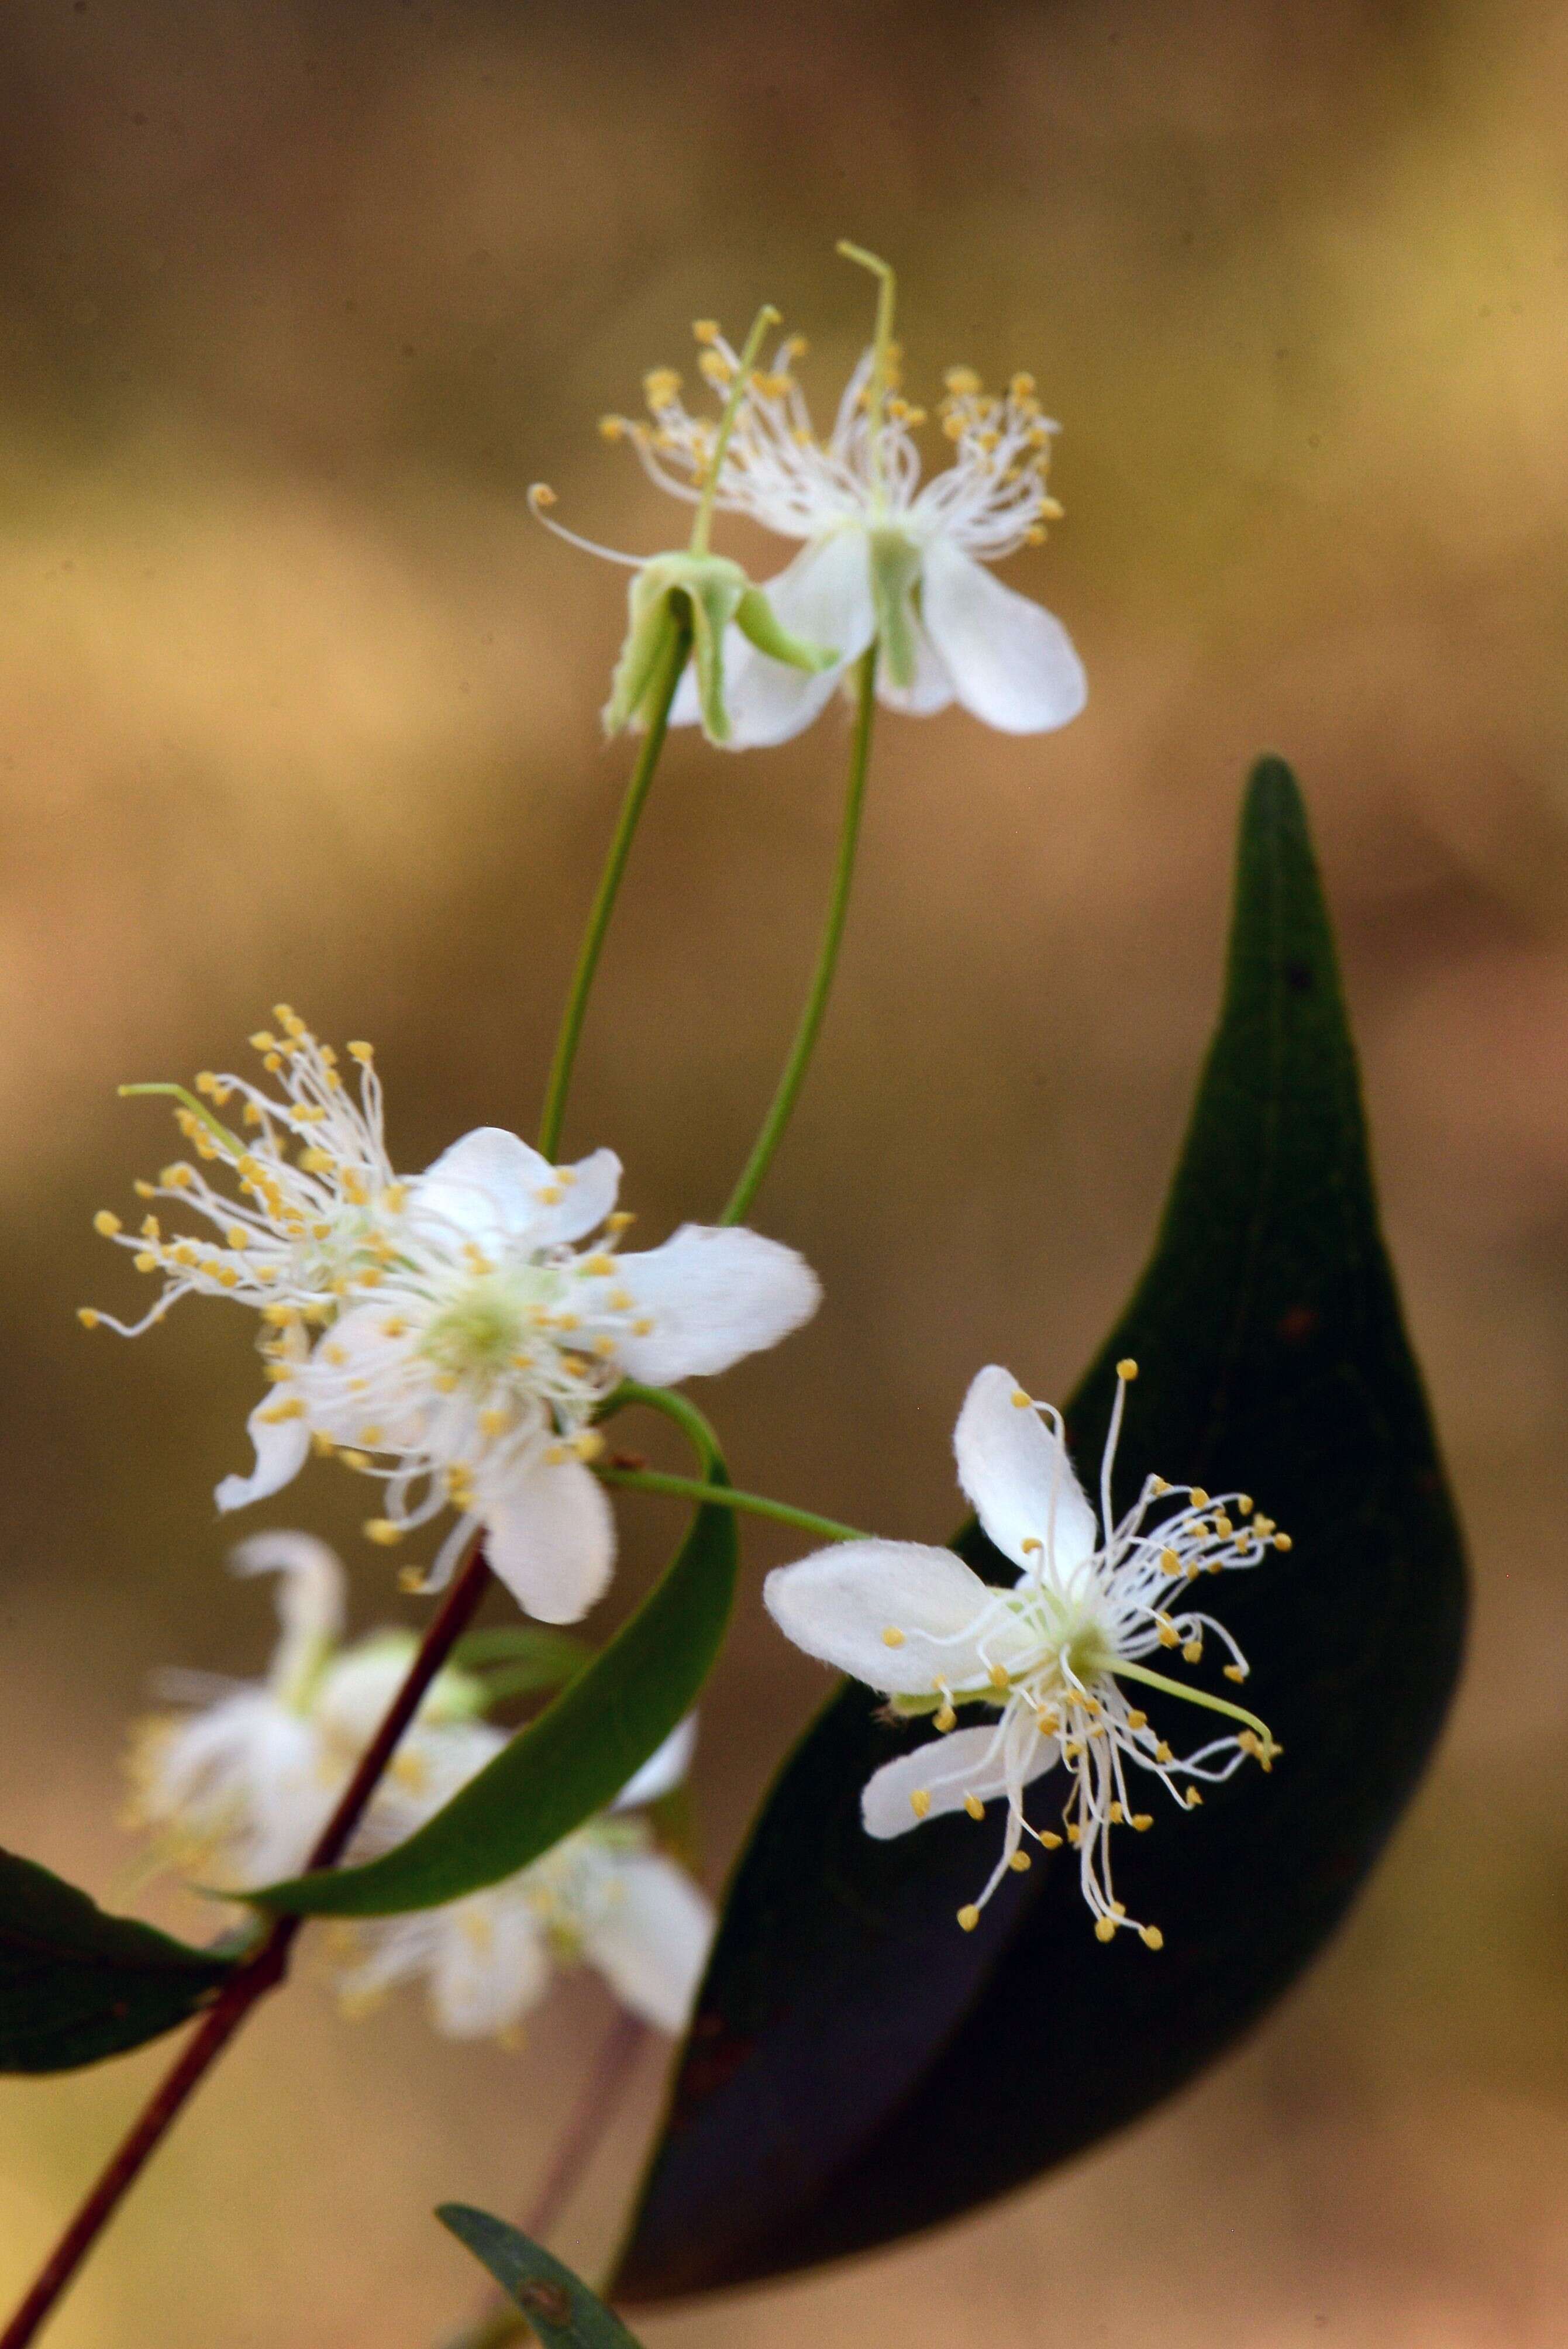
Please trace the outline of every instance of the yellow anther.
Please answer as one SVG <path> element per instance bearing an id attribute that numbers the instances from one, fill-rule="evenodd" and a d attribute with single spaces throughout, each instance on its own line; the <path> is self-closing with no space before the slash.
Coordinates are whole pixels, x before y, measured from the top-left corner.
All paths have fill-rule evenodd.
<path id="1" fill-rule="evenodd" d="M 374 1060 L 374 1048 L 373 1043 L 361 1040 L 348 1041 L 346 1048 L 349 1054 L 356 1061 L 362 1064 L 368 1064 Z"/>
<path id="2" fill-rule="evenodd" d="M 604 1451 L 605 1438 L 596 1430 L 586 1430 L 577 1435 L 573 1442 L 572 1448 L 580 1461 L 588 1463 L 598 1457 Z"/>
<path id="3" fill-rule="evenodd" d="M 1028 1871 L 1032 1864 L 1031 1854 L 1020 1848 L 1010 1857 L 1009 1865 L 1014 1871 L 1021 1873 Z"/>
<path id="4" fill-rule="evenodd" d="M 694 322 L 692 330 L 694 337 L 698 344 L 707 346 L 717 342 L 721 332 L 718 322 L 709 319 L 701 319 Z"/>
<path id="5" fill-rule="evenodd" d="M 122 1229 L 121 1219 L 110 1211 L 104 1209 L 97 1212 L 93 1218 L 93 1227 L 98 1234 L 104 1237 L 112 1237 Z"/>
<path id="6" fill-rule="evenodd" d="M 359 1444 L 373 1450 L 382 1446 L 384 1440 L 384 1431 L 378 1424 L 369 1424 L 360 1430 L 358 1439 Z"/>
<path id="7" fill-rule="evenodd" d="M 650 409 L 655 411 L 675 402 L 681 389 L 681 378 L 676 370 L 668 367 L 657 367 L 647 372 L 644 378 L 644 392 Z"/>
<path id="8" fill-rule="evenodd" d="M 1201 1806 L 1202 1799 L 1202 1795 L 1196 1787 L 1189 1786 L 1185 1792 L 1185 1800 L 1188 1808 Z"/>
<path id="9" fill-rule="evenodd" d="M 1043 1847 L 1048 1850 L 1054 1850 L 1061 1847 L 1063 1839 L 1061 1836 L 1049 1830 L 1041 1832 L 1038 1838 Z"/>
<path id="10" fill-rule="evenodd" d="M 255 1032 L 248 1039 L 251 1046 L 259 1052 L 268 1052 L 275 1050 L 276 1040 L 269 1030 L 263 1030 Z"/>
<path id="11" fill-rule="evenodd" d="M 91 1308 L 84 1307 L 77 1309 L 77 1319 L 83 1329 L 91 1330 L 98 1326 L 101 1317 L 98 1310 Z"/>
<path id="12" fill-rule="evenodd" d="M 156 1186 L 143 1179 L 138 1178 L 133 1185 L 136 1195 L 142 1199 L 150 1199 L 157 1195 Z"/>
<path id="13" fill-rule="evenodd" d="M 903 1630 L 896 1626 L 889 1626 L 883 1629 L 882 1636 L 883 1644 L 891 1649 L 897 1649 L 905 1644 L 906 1636 Z"/>
<path id="14" fill-rule="evenodd" d="M 577 1268 L 578 1272 L 585 1276 L 604 1277 L 612 1275 L 616 1268 L 614 1257 L 605 1253 L 598 1252 L 581 1260 Z"/>
<path id="15" fill-rule="evenodd" d="M 558 1184 L 541 1187 L 535 1195 L 542 1204 L 549 1206 L 559 1204 L 564 1194 Z"/>
<path id="16" fill-rule="evenodd" d="M 1223 1676 L 1237 1683 L 1243 1682 L 1247 1675 L 1244 1668 L 1239 1664 L 1232 1663 L 1223 1667 Z"/>
<path id="17" fill-rule="evenodd" d="M 720 351 L 716 348 L 704 349 L 698 362 L 699 370 L 708 384 L 717 387 L 727 387 L 733 379 L 735 369 L 730 360 Z"/>
<path id="18" fill-rule="evenodd" d="M 1125 1383 L 1130 1382 L 1138 1377 L 1138 1363 L 1133 1358 L 1128 1357 L 1118 1361 L 1116 1368 L 1118 1379 Z"/>
<path id="19" fill-rule="evenodd" d="M 1183 1660 L 1191 1666 L 1201 1661 L 1202 1651 L 1202 1644 L 1201 1639 L 1193 1639 L 1183 1644 L 1182 1651 Z"/>
<path id="20" fill-rule="evenodd" d="M 377 1517 L 364 1521 L 363 1531 L 367 1538 L 381 1546 L 392 1547 L 403 1538 L 405 1527 L 388 1517 Z"/>
<path id="21" fill-rule="evenodd" d="M 280 1073 L 284 1067 L 284 1061 L 280 1051 L 272 1051 L 263 1056 L 263 1067 L 268 1073 L 276 1074 Z"/>
<path id="22" fill-rule="evenodd" d="M 1253 1509 L 1253 1501 L 1250 1495 L 1242 1494 L 1237 1495 L 1237 1507 L 1242 1516 L 1252 1516 Z"/>
<path id="23" fill-rule="evenodd" d="M 979 1923 L 980 1912 L 978 1907 L 973 1904 L 969 1904 L 957 1910 L 957 1923 L 966 1932 L 973 1932 Z"/>
<path id="24" fill-rule="evenodd" d="M 1129 1711 L 1127 1720 L 1129 1728 L 1135 1731 L 1140 1730 L 1147 1725 L 1148 1717 L 1146 1713 L 1141 1710 L 1134 1708 Z"/>
<path id="25" fill-rule="evenodd" d="M 260 1317 L 263 1321 L 276 1327 L 293 1326 L 300 1318 L 294 1305 L 274 1301 L 260 1308 Z"/>
<path id="26" fill-rule="evenodd" d="M 1120 1825 L 1125 1823 L 1126 1815 L 1123 1804 L 1119 1800 L 1112 1802 L 1108 1815 L 1111 1825 Z"/>
<path id="27" fill-rule="evenodd" d="M 301 1170 L 310 1174 L 325 1174 L 332 1171 L 335 1163 L 331 1154 L 318 1146 L 313 1146 L 300 1153 L 298 1163 Z"/>
<path id="28" fill-rule="evenodd" d="M 1079 1847 L 1082 1839 L 1082 1826 L 1078 1821 L 1068 1822 L 1065 1830 L 1068 1841 L 1074 1847 Z"/>
<path id="29" fill-rule="evenodd" d="M 191 1169 L 183 1164 L 176 1163 L 162 1170 L 160 1176 L 160 1184 L 164 1190 L 185 1190 L 192 1187 L 195 1178 Z"/>
<path id="30" fill-rule="evenodd" d="M 619 1233 L 628 1228 L 636 1220 L 634 1211 L 616 1210 L 605 1219 L 606 1228 L 613 1232 Z"/>
<path id="31" fill-rule="evenodd" d="M 1283 1553 L 1291 1550 L 1294 1545 L 1292 1537 L 1284 1533 L 1275 1533 L 1273 1537 L 1273 1544 L 1276 1550 Z"/>
<path id="32" fill-rule="evenodd" d="M 1159 1951 L 1163 1946 L 1163 1934 L 1158 1927 L 1149 1925 L 1139 1929 L 1140 1938 L 1145 1947 L 1152 1951 Z"/>
<path id="33" fill-rule="evenodd" d="M 496 1437 L 505 1433 L 511 1423 L 511 1414 L 504 1409 L 491 1407 L 484 1410 L 480 1413 L 478 1423 L 480 1433 L 487 1437 Z"/>
<path id="34" fill-rule="evenodd" d="M 1174 1549 L 1168 1547 L 1161 1550 L 1160 1562 L 1162 1571 L 1169 1576 L 1175 1576 L 1181 1571 L 1181 1563 L 1178 1554 Z"/>
<path id="35" fill-rule="evenodd" d="M 930 1814 L 932 1799 L 930 1790 L 923 1788 L 912 1789 L 910 1797 L 911 1806 L 916 1819 L 924 1819 Z"/>
<path id="36" fill-rule="evenodd" d="M 1146 1832 L 1152 1826 L 1153 1819 L 1151 1813 L 1132 1814 L 1130 1824 L 1136 1832 L 1141 1833 Z"/>
<path id="37" fill-rule="evenodd" d="M 1173 1760 L 1173 1752 L 1169 1744 L 1162 1740 L 1155 1746 L 1155 1760 L 1162 1765 L 1168 1764 Z"/>
<path id="38" fill-rule="evenodd" d="M 357 1472 L 368 1471 L 372 1464 L 367 1455 L 360 1450 L 347 1447 L 341 1449 L 338 1455 L 346 1465 Z"/>
<path id="39" fill-rule="evenodd" d="M 626 419 L 615 414 L 605 414 L 599 419 L 597 429 L 602 438 L 608 443 L 617 443 L 624 438 L 628 429 Z"/>
<path id="40" fill-rule="evenodd" d="M 246 1227 L 236 1225 L 229 1227 L 225 1233 L 226 1243 L 232 1249 L 248 1249 L 256 1236 Z"/>
<path id="41" fill-rule="evenodd" d="M 156 1253 L 150 1251 L 138 1252 L 133 1260 L 134 1268 L 140 1274 L 150 1273 L 157 1268 L 160 1260 Z"/>
<path id="42" fill-rule="evenodd" d="M 263 1423 L 280 1423 L 304 1416 L 305 1406 L 303 1400 L 298 1396 L 291 1395 L 263 1408 L 257 1415 Z"/>
<path id="43" fill-rule="evenodd" d="M 558 1465 L 564 1464 L 569 1456 L 566 1447 L 562 1444 L 558 1444 L 548 1446 L 543 1455 L 546 1464 Z"/>
<path id="44" fill-rule="evenodd" d="M 1033 1399 L 1027 1392 L 1020 1388 L 1014 1388 L 1011 1400 L 1014 1406 L 1020 1409 L 1033 1408 Z"/>
<path id="45" fill-rule="evenodd" d="M 983 380 L 973 368 L 966 366 L 956 366 L 946 369 L 944 379 L 947 391 L 958 398 L 969 398 L 980 394 Z"/>
<path id="46" fill-rule="evenodd" d="M 1209 1494 L 1204 1488 L 1191 1487 L 1190 1495 L 1191 1506 L 1196 1508 L 1202 1509 L 1207 1506 L 1210 1499 Z"/>
<path id="47" fill-rule="evenodd" d="M 635 1336 L 645 1336 L 651 1334 L 655 1326 L 654 1318 L 644 1315 L 631 1324 L 632 1331 Z"/>
<path id="48" fill-rule="evenodd" d="M 991 1686 L 998 1691 L 1006 1689 L 1009 1684 L 1009 1676 L 1005 1666 L 998 1662 L 990 1665 L 988 1676 Z"/>
<path id="49" fill-rule="evenodd" d="M 312 1448 L 316 1456 L 329 1458 L 335 1455 L 336 1449 L 335 1440 L 323 1431 L 314 1431 L 312 1437 Z"/>
<path id="50" fill-rule="evenodd" d="M 965 1795 L 964 1801 L 964 1808 L 972 1819 L 978 1821 L 983 1819 L 985 1815 L 985 1805 L 976 1795 L 972 1792 Z"/>
<path id="51" fill-rule="evenodd" d="M 1025 1539 L 1021 1545 L 1025 1556 L 1043 1551 L 1043 1544 L 1039 1539 L 1031 1537 Z"/>
<path id="52" fill-rule="evenodd" d="M 1157 1619 L 1159 1643 L 1163 1647 L 1171 1648 L 1179 1645 L 1179 1636 L 1174 1624 L 1169 1617 L 1160 1615 Z"/>
<path id="53" fill-rule="evenodd" d="M 1157 1497 L 1168 1493 L 1171 1488 L 1167 1481 L 1162 1477 L 1156 1475 L 1150 1479 L 1150 1491 Z"/>
<path id="54" fill-rule="evenodd" d="M 1117 1930 L 1115 1920 L 1109 1916 L 1102 1916 L 1096 1921 L 1095 1930 L 1096 1938 L 1101 1942 L 1108 1944 L 1114 1939 Z"/>

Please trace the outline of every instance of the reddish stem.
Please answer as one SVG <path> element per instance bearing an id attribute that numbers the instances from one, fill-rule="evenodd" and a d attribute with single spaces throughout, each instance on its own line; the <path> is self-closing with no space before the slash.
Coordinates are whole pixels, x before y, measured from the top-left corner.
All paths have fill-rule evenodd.
<path id="1" fill-rule="evenodd" d="M 302 1918 L 284 1916 L 272 1924 L 263 1940 L 228 1982 L 143 2109 L 62 2236 L 47 2262 L 0 2339 L 0 2349 L 24 2349 L 32 2343 L 119 2205 L 202 2078 L 257 2002 L 283 1981 Z M 481 1549 L 476 1547 L 433 1617 L 405 1681 L 305 1863 L 308 1869 L 330 1868 L 342 1856 L 399 1741 L 434 1679 L 479 1607 L 492 1578 Z"/>

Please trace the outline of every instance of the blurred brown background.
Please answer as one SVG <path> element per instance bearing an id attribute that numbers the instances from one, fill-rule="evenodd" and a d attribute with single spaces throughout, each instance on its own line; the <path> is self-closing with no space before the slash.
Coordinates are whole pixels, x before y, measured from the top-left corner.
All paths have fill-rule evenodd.
<path id="1" fill-rule="evenodd" d="M 1480 1599 L 1469 1686 L 1437 1775 L 1349 1931 L 1251 2046 L 1175 2107 L 1064 2177 L 929 2242 L 822 2279 L 649 2323 L 651 2349 L 872 2341 L 1165 2343 L 1176 2349 L 1474 2349 L 1560 2342 L 1568 2321 L 1568 1929 L 1563 1512 L 1568 1469 L 1568 11 L 1548 0 L 1158 5 L 1151 0 L 781 0 L 775 7 L 13 0 L 0 21 L 0 1333 L 4 1356 L 0 1837 L 108 1895 L 125 1861 L 118 1753 L 159 1663 L 254 1671 L 272 1636 L 264 1594 L 230 1585 L 211 1501 L 256 1390 L 246 1322 L 192 1306 L 132 1351 L 76 1328 L 78 1301 L 124 1305 L 129 1278 L 88 1224 L 168 1153 L 157 1107 L 114 1102 L 116 1081 L 225 1065 L 281 994 L 332 1035 L 378 1039 L 398 1161 L 416 1166 L 472 1123 L 531 1124 L 571 953 L 628 757 L 596 735 L 624 582 L 530 525 L 521 495 L 542 473 L 588 533 L 652 551 L 677 523 L 593 424 L 711 313 L 738 327 L 769 296 L 813 339 L 807 379 L 827 407 L 867 325 L 867 285 L 830 251 L 849 233 L 898 263 L 911 389 L 933 394 L 947 364 L 1034 370 L 1057 417 L 1066 525 L 1006 575 L 1066 616 L 1091 671 L 1090 709 L 1062 737 L 1013 742 L 958 717 L 882 725 L 855 920 L 820 1062 L 758 1219 L 808 1251 L 829 1288 L 815 1328 L 712 1392 L 738 1476 L 888 1531 L 933 1536 L 954 1518 L 947 1435 L 966 1378 L 995 1356 L 1047 1393 L 1067 1388 L 1140 1265 L 1216 995 L 1233 818 L 1246 759 L 1266 744 L 1296 761 L 1313 801 L 1359 1022 L 1391 1235 L 1476 1549 Z M 208 2088 L 57 2326 L 59 2349 L 422 2349 L 474 2296 L 473 2271 L 427 2216 L 442 2196 L 520 2209 L 608 2006 L 577 1982 L 520 2055 L 438 2042 L 412 1999 L 346 2026 L 306 1964 Z M 616 1145 L 650 1235 L 719 1205 L 770 1086 L 807 968 L 827 878 L 845 736 L 837 714 L 785 752 L 727 759 L 684 740 L 667 761 L 594 1009 L 568 1142 Z M 61 2083 L 0 2085 L 0 2281 L 10 2296 L 167 2055 L 161 2049 Z M 755 1578 L 708 1709 L 699 1782 L 716 1875 L 819 1681 L 764 1625 Z M 363 1624 L 399 1611 L 384 1557 L 353 1538 L 363 1495 L 326 1468 L 249 1524 L 309 1521 L 346 1543 Z M 561 2240 L 587 2262 L 607 2244 L 639 2140 L 629 2122 Z M 653 1570 L 671 1520 L 629 1509 L 621 1605 Z"/>

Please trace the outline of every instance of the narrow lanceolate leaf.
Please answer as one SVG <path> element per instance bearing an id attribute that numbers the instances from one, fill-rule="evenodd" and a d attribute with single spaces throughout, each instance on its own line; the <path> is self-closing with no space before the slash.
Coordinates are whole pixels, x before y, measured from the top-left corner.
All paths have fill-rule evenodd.
<path id="1" fill-rule="evenodd" d="M 372 1863 L 281 1882 L 244 1896 L 273 1913 L 355 1916 L 387 1915 L 437 1906 L 501 1880 L 526 1865 L 611 1802 L 688 1712 L 716 1659 L 729 1620 L 738 1549 L 733 1511 L 712 1506 L 700 1508 L 679 1554 L 642 1607 L 552 1702 L 446 1806 L 406 1841 Z M 717 1455 L 708 1467 L 708 1481 L 727 1482 Z"/>
<path id="2" fill-rule="evenodd" d="M 132 2049 L 184 2022 L 211 2002 L 233 1969 L 231 1958 L 191 1947 L 143 1923 L 105 1913 L 84 1893 L 36 1864 L 0 1850 L 0 2073 L 41 2074 L 76 2068 Z"/>
<path id="3" fill-rule="evenodd" d="M 438 2207 L 436 2216 L 476 2257 L 516 2302 L 546 2349 L 640 2349 L 634 2336 L 573 2271 L 539 2245 L 505 2222 L 469 2206 L 453 2203 Z"/>
<path id="4" fill-rule="evenodd" d="M 1258 1572 L 1227 1578 L 1222 1612 L 1253 1666 L 1248 1694 L 1285 1749 L 1270 1775 L 1250 1768 L 1117 1850 L 1118 1889 L 1131 1913 L 1163 1928 L 1159 1953 L 1125 1932 L 1106 1947 L 1091 1932 L 1069 1849 L 1004 1884 L 971 1934 L 954 1925 L 995 1858 L 1000 1827 L 956 1816 L 879 1844 L 860 1827 L 859 1791 L 874 1766 L 922 1733 L 887 1728 L 862 1689 L 837 1696 L 784 1767 L 740 1862 L 616 2291 L 643 2302 L 791 2271 L 901 2237 L 1026 2181 L 1148 2109 L 1232 2044 L 1306 1964 L 1344 1914 L 1412 1790 L 1441 1723 L 1458 1670 L 1466 1603 L 1460 1545 L 1377 1221 L 1355 1060 L 1301 801 L 1289 771 L 1267 760 L 1253 773 L 1243 815 L 1226 999 L 1151 1265 L 1068 1412 L 1068 1438 L 1080 1464 L 1098 1463 L 1120 1356 L 1138 1360 L 1117 1479 L 1123 1505 L 1149 1472 L 1253 1494 L 1295 1539 Z M 1013 1575 L 971 1529 L 956 1546 L 998 1581 Z M 1034 1816 L 1049 1824 L 1042 1779 Z"/>

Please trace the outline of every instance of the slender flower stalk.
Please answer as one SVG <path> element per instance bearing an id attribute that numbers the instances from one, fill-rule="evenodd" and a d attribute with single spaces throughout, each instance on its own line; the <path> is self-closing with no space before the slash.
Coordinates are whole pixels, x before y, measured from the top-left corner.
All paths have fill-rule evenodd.
<path id="1" fill-rule="evenodd" d="M 542 1156 L 553 1160 L 559 1144 L 583 1028 L 602 952 L 641 817 L 656 771 L 667 731 L 670 710 L 691 646 L 690 619 L 677 621 L 665 647 L 650 692 L 650 714 L 591 910 L 560 1025 L 541 1116 L 538 1146 Z"/>
<path id="2" fill-rule="evenodd" d="M 857 855 L 875 719 L 878 647 L 874 640 L 862 654 L 859 666 L 856 718 L 834 878 L 815 971 L 787 1061 L 758 1139 L 719 1221 L 726 1226 L 738 1223 L 749 1210 L 790 1121 L 816 1046 L 830 995 L 846 921 Z"/>
<path id="3" fill-rule="evenodd" d="M 703 1506 L 721 1506 L 781 1523 L 830 1542 L 857 1541 L 868 1538 L 854 1528 L 779 1500 L 692 1478 L 654 1471 L 630 1469 L 609 1464 L 595 1466 L 593 1473 L 605 1484 L 623 1489 L 636 1490 L 688 1500 Z"/>

